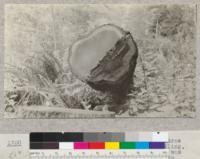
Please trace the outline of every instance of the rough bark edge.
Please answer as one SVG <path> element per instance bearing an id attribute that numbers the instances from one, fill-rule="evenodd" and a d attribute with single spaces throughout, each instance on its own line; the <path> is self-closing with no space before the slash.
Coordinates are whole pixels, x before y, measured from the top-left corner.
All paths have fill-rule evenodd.
<path id="1" fill-rule="evenodd" d="M 131 60 L 130 61 L 129 66 L 129 70 L 131 70 L 132 74 L 130 74 L 130 71 L 129 71 L 124 74 L 128 74 L 125 76 L 120 80 L 118 80 L 116 84 L 109 83 L 108 81 L 104 83 L 104 81 L 101 82 L 101 85 L 104 85 L 106 86 L 104 87 L 110 87 L 108 86 L 112 87 L 111 92 L 115 92 L 121 89 L 122 88 L 121 86 L 123 85 L 124 81 L 128 80 L 127 82 L 132 80 L 135 70 L 137 64 L 138 52 L 138 48 L 136 43 L 133 38 L 131 33 L 127 31 L 126 30 L 126 35 L 124 36 L 127 36 L 128 40 L 132 41 L 133 44 L 135 48 L 135 54 L 133 55 Z M 100 90 L 96 87 L 99 87 L 99 86 L 95 86 L 90 80 L 86 80 L 87 83 L 94 88 L 98 90 Z M 116 85 L 119 85 L 117 88 Z M 131 83 L 127 83 L 127 85 L 129 84 Z M 100 86 L 101 88 L 102 86 Z"/>

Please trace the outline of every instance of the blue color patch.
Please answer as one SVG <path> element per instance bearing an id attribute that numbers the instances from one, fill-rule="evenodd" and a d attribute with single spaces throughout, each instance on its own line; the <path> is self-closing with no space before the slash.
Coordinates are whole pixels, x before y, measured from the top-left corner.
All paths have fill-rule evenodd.
<path id="1" fill-rule="evenodd" d="M 136 149 L 149 149 L 149 142 L 136 142 Z"/>

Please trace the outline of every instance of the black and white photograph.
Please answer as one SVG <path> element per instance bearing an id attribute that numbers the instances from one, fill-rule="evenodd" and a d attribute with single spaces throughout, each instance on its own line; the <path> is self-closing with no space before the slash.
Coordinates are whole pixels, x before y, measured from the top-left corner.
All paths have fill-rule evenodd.
<path id="1" fill-rule="evenodd" d="M 196 5 L 184 4 L 156 5 L 137 4 L 5 4 L 4 31 L 4 110 L 4 118 L 43 119 L 92 118 L 101 118 L 172 117 L 191 118 L 195 117 L 196 55 L 196 32 L 197 26 L 196 9 Z"/>

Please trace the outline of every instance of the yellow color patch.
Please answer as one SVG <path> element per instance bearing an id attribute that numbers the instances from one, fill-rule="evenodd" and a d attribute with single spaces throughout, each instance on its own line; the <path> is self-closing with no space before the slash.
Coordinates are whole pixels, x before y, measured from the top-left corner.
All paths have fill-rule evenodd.
<path id="1" fill-rule="evenodd" d="M 105 142 L 105 149 L 119 149 L 119 144 L 120 146 L 119 142 Z"/>

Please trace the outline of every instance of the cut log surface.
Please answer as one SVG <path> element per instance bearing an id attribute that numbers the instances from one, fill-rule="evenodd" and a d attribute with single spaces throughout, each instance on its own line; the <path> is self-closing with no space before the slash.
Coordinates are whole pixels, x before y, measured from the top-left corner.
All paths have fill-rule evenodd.
<path id="1" fill-rule="evenodd" d="M 132 78 L 136 63 L 138 53 L 136 44 L 133 39 L 130 33 L 117 26 L 111 24 L 107 24 L 97 28 L 88 35 L 79 40 L 75 43 L 74 43 L 70 49 L 69 63 L 71 67 L 72 72 L 79 78 L 83 81 L 87 82 L 89 85 L 97 90 L 103 90 L 101 91 L 111 90 L 114 88 L 120 87 L 123 83 Z"/>

